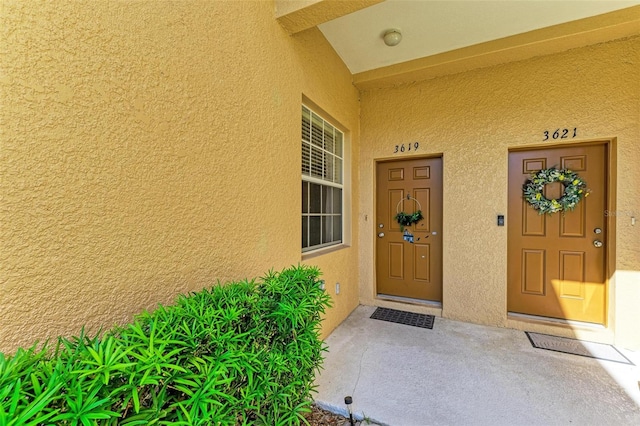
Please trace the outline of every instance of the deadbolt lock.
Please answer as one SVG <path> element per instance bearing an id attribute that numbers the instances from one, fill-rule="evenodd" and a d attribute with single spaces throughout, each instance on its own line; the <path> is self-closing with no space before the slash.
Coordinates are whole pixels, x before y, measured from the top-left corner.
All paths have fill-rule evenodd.
<path id="1" fill-rule="evenodd" d="M 600 234 L 602 233 L 602 229 L 597 227 L 593 230 L 594 234 Z"/>

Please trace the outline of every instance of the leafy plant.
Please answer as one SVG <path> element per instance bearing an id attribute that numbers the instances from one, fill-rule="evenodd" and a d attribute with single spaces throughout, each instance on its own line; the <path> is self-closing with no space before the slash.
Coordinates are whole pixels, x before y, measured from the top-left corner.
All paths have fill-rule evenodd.
<path id="1" fill-rule="evenodd" d="M 0 353 L 0 426 L 53 424 L 58 425 L 287 425 L 305 422 L 303 414 L 309 412 L 315 375 L 321 365 L 325 348 L 319 336 L 322 315 L 330 304 L 330 298 L 319 286 L 320 271 L 314 267 L 298 266 L 278 272 L 269 272 L 263 279 L 215 285 L 211 288 L 179 297 L 176 304 L 140 314 L 128 325 L 111 329 L 100 335 L 88 336 L 83 329 L 78 337 L 59 339 L 54 349 L 20 349 L 10 358 Z"/>
<path id="2" fill-rule="evenodd" d="M 395 218 L 397 222 L 398 222 L 400 226 L 400 230 L 403 231 L 405 226 L 410 226 L 418 222 L 423 219 L 423 216 L 421 210 L 414 211 L 416 212 L 410 213 L 400 212 L 396 214 Z"/>

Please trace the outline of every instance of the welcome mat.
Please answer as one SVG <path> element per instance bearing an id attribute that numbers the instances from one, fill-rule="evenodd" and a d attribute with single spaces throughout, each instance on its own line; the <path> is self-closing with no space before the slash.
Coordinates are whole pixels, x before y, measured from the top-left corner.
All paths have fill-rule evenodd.
<path id="1" fill-rule="evenodd" d="M 378 307 L 369 318 L 390 322 L 407 325 L 423 328 L 432 329 L 434 324 L 435 317 L 432 315 L 420 314 L 409 312 L 386 308 Z"/>
<path id="2" fill-rule="evenodd" d="M 525 332 L 533 347 L 543 349 L 559 352 L 615 362 L 632 365 L 635 365 L 614 347 L 610 345 L 592 342 L 576 340 L 576 339 L 553 336 L 531 332 Z"/>

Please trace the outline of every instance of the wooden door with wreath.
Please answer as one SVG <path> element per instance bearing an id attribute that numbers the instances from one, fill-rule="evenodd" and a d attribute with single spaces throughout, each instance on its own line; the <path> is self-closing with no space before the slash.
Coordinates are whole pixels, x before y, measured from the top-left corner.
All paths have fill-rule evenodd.
<path id="1" fill-rule="evenodd" d="M 376 234 L 376 286 L 378 295 L 384 295 L 441 302 L 442 294 L 442 158 L 423 158 L 395 161 L 377 163 L 376 212 L 375 230 Z M 412 224 L 400 225 L 395 217 L 399 215 L 406 217 Z"/>
<path id="2" fill-rule="evenodd" d="M 508 311 L 530 315 L 604 324 L 606 316 L 605 304 L 607 291 L 606 264 L 607 221 L 605 212 L 607 200 L 607 145 L 603 143 L 565 146 L 556 148 L 509 152 L 508 260 Z"/>

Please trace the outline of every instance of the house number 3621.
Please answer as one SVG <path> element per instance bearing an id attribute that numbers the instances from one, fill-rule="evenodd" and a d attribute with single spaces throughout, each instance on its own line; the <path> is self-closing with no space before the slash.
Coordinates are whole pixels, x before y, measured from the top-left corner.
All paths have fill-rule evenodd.
<path id="1" fill-rule="evenodd" d="M 417 151 L 419 147 L 419 142 L 415 142 L 413 143 L 403 144 L 399 145 L 395 145 L 394 153 L 404 152 Z"/>
<path id="2" fill-rule="evenodd" d="M 553 139 L 555 140 L 560 139 L 564 139 L 575 138 L 577 135 L 577 128 L 569 129 L 566 128 L 562 129 L 559 128 L 554 131 L 546 130 L 543 133 L 543 141 L 548 141 L 546 140 Z"/>

